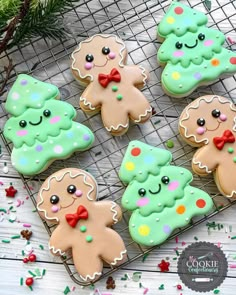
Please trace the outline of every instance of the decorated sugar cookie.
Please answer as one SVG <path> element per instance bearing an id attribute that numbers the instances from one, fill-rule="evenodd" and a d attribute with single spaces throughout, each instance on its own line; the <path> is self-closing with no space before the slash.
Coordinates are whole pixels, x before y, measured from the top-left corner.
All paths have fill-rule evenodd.
<path id="1" fill-rule="evenodd" d="M 50 84 L 39 81 L 27 75 L 20 74 L 9 92 L 5 106 L 6 109 L 12 116 L 6 123 L 4 127 L 4 134 L 7 139 L 13 142 L 13 148 L 11 156 L 12 163 L 16 170 L 25 175 L 32 175 L 37 174 L 43 171 L 56 159 L 64 159 L 68 157 L 74 152 L 88 149 L 92 144 L 94 140 L 93 134 L 90 129 L 83 125 L 73 121 L 76 115 L 76 112 L 73 106 L 63 101 L 58 100 L 59 96 L 59 91 L 57 87 Z"/>
<path id="2" fill-rule="evenodd" d="M 121 39 L 114 35 L 103 35 L 99 34 L 91 37 L 86 40 L 81 42 L 79 46 L 72 54 L 72 72 L 75 78 L 86 87 L 80 98 L 80 107 L 86 112 L 96 112 L 101 111 L 101 115 L 103 123 L 107 131 L 111 132 L 112 135 L 121 135 L 125 133 L 129 126 L 129 119 L 136 123 L 141 123 L 145 122 L 151 117 L 152 109 L 146 98 L 139 89 L 145 85 L 148 73 L 143 67 L 135 65 L 126 65 L 127 53 L 125 45 Z"/>
<path id="3" fill-rule="evenodd" d="M 195 173 L 201 176 L 203 176 L 213 172 L 218 189 L 226 196 L 231 198 L 236 198 L 236 183 L 235 179 L 236 167 L 236 129 L 235 125 L 236 121 L 236 107 L 226 98 L 214 95 L 207 95 L 199 98 L 187 106 L 181 114 L 179 122 L 179 128 L 180 134 L 186 142 L 193 146 L 199 147 L 197 151 L 193 157 L 192 162 L 192 168 Z"/>
<path id="4" fill-rule="evenodd" d="M 214 29 L 206 27 L 208 20 L 206 15 L 179 2 L 172 2 L 171 6 L 157 28 L 157 32 L 158 36 L 163 42 L 158 51 L 157 57 L 158 61 L 164 68 L 161 79 L 164 91 L 169 95 L 175 97 L 183 97 L 188 95 L 201 85 L 206 85 L 210 84 L 224 74 L 236 73 L 236 53 L 226 49 L 223 45 L 225 41 L 225 37 L 223 33 Z"/>
<path id="5" fill-rule="evenodd" d="M 110 201 L 100 201 L 96 202 L 97 190 L 97 185 L 93 177 L 88 173 L 82 170 L 73 168 L 66 168 L 51 175 L 42 185 L 38 195 L 38 202 L 37 207 L 40 214 L 43 219 L 58 224 L 50 237 L 49 248 L 54 255 L 64 255 L 67 250 L 71 249 L 74 263 L 81 279 L 85 281 L 92 281 L 97 279 L 102 273 L 103 261 L 113 266 L 117 266 L 126 260 L 126 250 L 123 242 L 118 233 L 110 227 L 121 219 L 122 215 L 120 207 L 114 202 Z"/>
<path id="6" fill-rule="evenodd" d="M 122 207 L 133 212 L 129 221 L 129 230 L 132 238 L 136 242 L 146 246 L 153 246 L 163 243 L 175 229 L 185 226 L 190 222 L 192 217 L 208 213 L 213 208 L 213 202 L 209 195 L 200 189 L 190 186 L 193 177 L 189 170 L 169 164 L 172 159 L 171 153 L 166 150 L 157 148 L 138 141 L 131 141 L 124 156 L 119 173 L 120 178 L 124 183 L 129 184 L 122 198 Z"/>

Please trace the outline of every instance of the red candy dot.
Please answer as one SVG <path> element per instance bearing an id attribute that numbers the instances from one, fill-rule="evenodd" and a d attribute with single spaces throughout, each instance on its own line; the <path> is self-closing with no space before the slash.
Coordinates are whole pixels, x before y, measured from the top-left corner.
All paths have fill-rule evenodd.
<path id="1" fill-rule="evenodd" d="M 232 64 L 236 64 L 236 57 L 231 57 L 230 60 L 231 65 Z"/>
<path id="2" fill-rule="evenodd" d="M 28 258 L 30 262 L 35 262 L 36 260 L 36 255 L 35 254 L 31 254 Z"/>
<path id="3" fill-rule="evenodd" d="M 31 277 L 29 278 L 27 278 L 25 282 L 25 283 L 27 286 L 31 286 L 34 282 L 33 278 Z"/>
<path id="4" fill-rule="evenodd" d="M 174 10 L 176 14 L 182 14 L 183 13 L 183 9 L 180 7 L 176 7 Z"/>
<path id="5" fill-rule="evenodd" d="M 141 152 L 141 149 L 139 148 L 134 148 L 131 150 L 131 154 L 134 156 L 139 156 Z"/>
<path id="6" fill-rule="evenodd" d="M 196 202 L 197 207 L 202 208 L 204 208 L 206 204 L 206 202 L 202 199 L 198 199 Z"/>

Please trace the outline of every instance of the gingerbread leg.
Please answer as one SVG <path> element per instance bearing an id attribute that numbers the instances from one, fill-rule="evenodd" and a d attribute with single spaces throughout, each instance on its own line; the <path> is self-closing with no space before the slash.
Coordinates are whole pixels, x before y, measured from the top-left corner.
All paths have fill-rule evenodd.
<path id="1" fill-rule="evenodd" d="M 134 108 L 129 111 L 129 115 L 130 119 L 134 121 L 136 123 L 140 123 L 145 122 L 151 117 L 152 113 L 152 108 L 149 103 L 140 91 L 137 91 L 136 95 L 135 96 Z"/>

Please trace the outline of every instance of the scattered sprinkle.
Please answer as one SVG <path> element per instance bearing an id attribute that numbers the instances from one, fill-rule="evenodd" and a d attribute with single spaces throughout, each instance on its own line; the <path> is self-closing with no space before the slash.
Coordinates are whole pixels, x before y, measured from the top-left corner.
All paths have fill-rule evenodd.
<path id="1" fill-rule="evenodd" d="M 145 261 L 149 255 L 149 253 L 145 253 L 147 254 L 144 254 L 142 258 L 142 262 L 146 262 Z"/>
<path id="2" fill-rule="evenodd" d="M 235 44 L 235 42 L 231 37 L 227 37 L 227 39 L 231 45 Z"/>
<path id="3" fill-rule="evenodd" d="M 17 239 L 21 237 L 20 235 L 15 235 L 10 238 L 12 239 Z"/>
<path id="4" fill-rule="evenodd" d="M 7 213 L 6 209 L 2 208 L 0 208 L 0 212 L 2 212 Z"/>
<path id="5" fill-rule="evenodd" d="M 144 295 L 148 293 L 149 289 L 147 288 L 145 288 L 143 292 Z"/>
<path id="6" fill-rule="evenodd" d="M 236 264 L 230 264 L 229 267 L 232 268 L 236 268 Z"/>
<path id="7" fill-rule="evenodd" d="M 177 249 L 175 251 L 177 256 L 179 256 L 179 253 Z"/>
<path id="8" fill-rule="evenodd" d="M 121 279 L 123 281 L 124 281 L 128 279 L 128 275 L 126 273 L 123 278 L 122 276 Z"/>
<path id="9" fill-rule="evenodd" d="M 5 243 L 10 243 L 10 240 L 6 239 L 3 239 L 2 242 Z"/>
<path id="10" fill-rule="evenodd" d="M 33 272 L 29 270 L 28 273 L 34 277 L 36 277 L 36 276 Z"/>
<path id="11" fill-rule="evenodd" d="M 204 0 L 204 4 L 207 10 L 210 11 L 211 11 L 211 4 L 212 6 L 211 0 Z"/>
<path id="12" fill-rule="evenodd" d="M 197 242 L 198 241 L 198 237 L 195 236 L 194 238 Z"/>
<path id="13" fill-rule="evenodd" d="M 234 239 L 236 239 L 236 236 L 231 237 L 232 241 Z"/>
<path id="14" fill-rule="evenodd" d="M 21 253 L 22 253 L 22 256 L 25 256 L 25 253 L 23 249 Z"/>
<path id="15" fill-rule="evenodd" d="M 154 125 L 158 124 L 162 121 L 159 119 L 158 120 L 154 122 Z"/>
<path id="16" fill-rule="evenodd" d="M 23 283 L 23 277 L 21 277 L 20 280 L 20 284 L 22 287 Z"/>
<path id="17" fill-rule="evenodd" d="M 142 273 L 143 272 L 134 272 L 132 276 L 132 280 L 136 282 L 137 282 L 141 279 Z"/>
<path id="18" fill-rule="evenodd" d="M 27 223 L 24 223 L 23 226 L 29 228 L 31 227 L 31 225 Z"/>
<path id="19" fill-rule="evenodd" d="M 43 277 L 46 273 L 46 269 L 43 269 L 42 274 Z"/>
<path id="20" fill-rule="evenodd" d="M 102 152 L 100 151 L 96 153 L 95 152 L 95 156 L 98 156 L 102 154 Z"/>
<path id="21" fill-rule="evenodd" d="M 168 148 L 173 148 L 174 146 L 174 142 L 171 140 L 167 140 L 166 145 Z"/>
<path id="22" fill-rule="evenodd" d="M 219 289 L 215 289 L 213 293 L 215 294 L 219 294 L 220 292 L 220 290 Z"/>
<path id="23" fill-rule="evenodd" d="M 164 284 L 161 284 L 158 289 L 160 290 L 164 290 Z"/>
<path id="24" fill-rule="evenodd" d="M 44 250 L 44 246 L 40 244 L 39 247 L 41 250 Z"/>
<path id="25" fill-rule="evenodd" d="M 67 294 L 70 292 L 70 289 L 67 285 L 66 288 L 65 288 L 63 293 L 66 295 Z"/>
<path id="26" fill-rule="evenodd" d="M 175 239 L 176 243 L 178 243 L 178 236 L 176 236 Z"/>

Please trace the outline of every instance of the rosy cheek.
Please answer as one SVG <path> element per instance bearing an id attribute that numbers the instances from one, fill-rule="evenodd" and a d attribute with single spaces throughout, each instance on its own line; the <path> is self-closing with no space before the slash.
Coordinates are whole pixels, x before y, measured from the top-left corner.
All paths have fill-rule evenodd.
<path id="1" fill-rule="evenodd" d="M 75 194 L 77 197 L 81 197 L 83 193 L 82 192 L 81 190 L 76 190 Z"/>
<path id="2" fill-rule="evenodd" d="M 116 55 L 114 52 L 110 52 L 108 55 L 108 56 L 110 59 L 114 59 L 116 56 Z"/>
<path id="3" fill-rule="evenodd" d="M 176 51 L 173 53 L 174 58 L 175 57 L 180 57 L 184 55 L 184 52 L 180 50 Z"/>
<path id="4" fill-rule="evenodd" d="M 147 205 L 149 202 L 149 198 L 143 197 L 145 198 L 141 198 L 137 201 L 136 205 L 137 203 L 137 206 L 141 207 Z"/>
<path id="5" fill-rule="evenodd" d="M 169 191 L 172 191 L 178 188 L 179 184 L 179 182 L 177 181 L 173 181 L 169 183 L 168 188 Z"/>
<path id="6" fill-rule="evenodd" d="M 26 130 L 20 130 L 16 132 L 17 136 L 24 136 L 28 134 L 28 131 Z"/>
<path id="7" fill-rule="evenodd" d="M 204 40 L 204 44 L 203 42 L 204 46 L 206 46 L 207 47 L 213 45 L 214 41 L 213 43 L 213 40 L 206 40 L 205 42 Z"/>
<path id="8" fill-rule="evenodd" d="M 54 124 L 60 121 L 61 117 L 60 119 L 60 116 L 56 116 L 50 119 L 50 124 Z"/>
<path id="9" fill-rule="evenodd" d="M 226 121 L 227 120 L 227 116 L 225 114 L 221 114 L 219 118 L 220 118 L 221 121 Z"/>
<path id="10" fill-rule="evenodd" d="M 196 133 L 200 135 L 203 135 L 205 132 L 205 128 L 201 127 L 200 127 L 196 129 Z"/>
<path id="11" fill-rule="evenodd" d="M 89 70 L 93 68 L 93 63 L 87 62 L 84 67 L 86 70 Z"/>
<path id="12" fill-rule="evenodd" d="M 59 207 L 54 205 L 51 207 L 51 211 L 54 213 L 58 212 L 59 211 Z"/>

